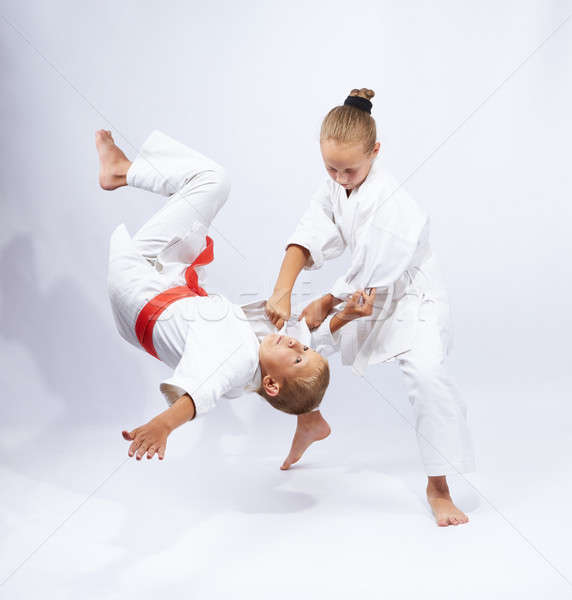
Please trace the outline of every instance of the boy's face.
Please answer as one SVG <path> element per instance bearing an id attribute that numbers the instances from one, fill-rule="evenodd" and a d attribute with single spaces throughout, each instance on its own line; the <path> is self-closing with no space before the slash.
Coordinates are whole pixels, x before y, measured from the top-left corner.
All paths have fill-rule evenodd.
<path id="1" fill-rule="evenodd" d="M 361 142 L 350 144 L 343 144 L 331 139 L 328 139 L 321 142 L 320 146 L 323 159 L 326 169 L 331 178 L 347 190 L 351 190 L 356 188 L 363 183 L 369 172 L 373 160 L 378 155 L 380 146 L 377 141 L 371 153 L 365 153 Z"/>
<path id="2" fill-rule="evenodd" d="M 323 364 L 324 358 L 318 353 L 294 338 L 285 335 L 275 334 L 269 334 L 263 338 L 259 350 L 259 359 L 262 370 L 265 374 L 263 384 L 267 392 L 272 395 L 276 385 L 278 391 L 280 386 L 285 379 L 296 377 L 309 377 Z M 271 390 L 266 386 L 269 380 Z"/>

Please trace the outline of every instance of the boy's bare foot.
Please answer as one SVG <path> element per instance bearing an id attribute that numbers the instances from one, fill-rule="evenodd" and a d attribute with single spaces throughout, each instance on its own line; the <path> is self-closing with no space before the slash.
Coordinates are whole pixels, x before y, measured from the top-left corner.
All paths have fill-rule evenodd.
<path id="1" fill-rule="evenodd" d="M 95 135 L 96 147 L 99 155 L 100 165 L 99 182 L 101 187 L 105 190 L 113 190 L 119 187 L 127 185 L 126 179 L 126 175 L 131 163 L 120 148 L 115 144 L 110 131 L 104 130 L 98 130 Z"/>
<path id="2" fill-rule="evenodd" d="M 315 411 L 298 416 L 297 427 L 289 454 L 281 466 L 281 470 L 286 470 L 300 459 L 308 447 L 314 442 L 324 439 L 331 433 L 331 429 L 319 411 Z"/>
<path id="3" fill-rule="evenodd" d="M 455 506 L 451 498 L 445 475 L 444 476 L 428 477 L 427 493 L 427 497 L 438 525 L 440 526 L 457 525 L 469 522 L 469 519 L 466 515 Z"/>

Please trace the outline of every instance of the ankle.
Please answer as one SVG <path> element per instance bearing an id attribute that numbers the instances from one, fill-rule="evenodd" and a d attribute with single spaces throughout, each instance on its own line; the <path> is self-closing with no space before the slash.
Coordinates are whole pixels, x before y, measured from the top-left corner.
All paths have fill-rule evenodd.
<path id="1" fill-rule="evenodd" d="M 311 412 L 305 413 L 298 415 L 297 420 L 298 426 L 306 427 L 310 427 L 323 419 L 319 411 L 313 411 Z"/>
<path id="2" fill-rule="evenodd" d="M 427 493 L 442 494 L 449 494 L 449 490 L 448 485 L 446 480 L 446 476 L 428 476 Z"/>
<path id="3" fill-rule="evenodd" d="M 126 183 L 126 176 L 129 169 L 132 163 L 132 161 L 125 159 L 118 162 L 115 166 L 114 172 L 114 176 L 123 178 Z"/>

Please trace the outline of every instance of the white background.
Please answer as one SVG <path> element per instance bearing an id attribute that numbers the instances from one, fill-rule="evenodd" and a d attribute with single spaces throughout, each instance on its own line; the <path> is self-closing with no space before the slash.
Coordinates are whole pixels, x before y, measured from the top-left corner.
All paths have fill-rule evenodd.
<path id="1" fill-rule="evenodd" d="M 194 2 L 9 2 L 2 8 L 2 127 L 0 263 L 0 335 L 2 399 L 0 412 L 0 598 L 152 598 L 161 593 L 170 598 L 516 598 L 571 597 L 572 566 L 569 553 L 571 484 L 570 314 L 572 82 L 572 18 L 571 1 L 520 2 Z M 417 451 L 411 412 L 398 371 L 391 365 L 370 369 L 364 381 L 332 359 L 333 381 L 323 407 L 334 432 L 288 473 L 278 470 L 296 424 L 252 395 L 222 404 L 204 419 L 181 427 L 171 435 L 164 463 L 129 460 L 120 431 L 138 426 L 166 407 L 157 386 L 168 369 L 120 339 L 114 328 L 105 287 L 109 233 L 122 221 L 133 234 L 164 200 L 131 188 L 108 193 L 98 189 L 94 130 L 110 128 L 130 159 L 152 128 L 160 129 L 227 166 L 232 180 L 231 198 L 215 222 L 215 255 L 209 280 L 235 301 L 271 292 L 287 238 L 324 174 L 317 138 L 322 117 L 354 87 L 372 87 L 383 160 L 432 218 L 432 243 L 446 277 L 452 303 L 456 342 L 450 364 L 467 402 L 477 454 L 477 473 L 449 479 L 454 498 L 471 519 L 467 526 L 437 528 L 424 498 L 425 479 Z M 300 279 L 299 294 L 319 293 L 341 273 L 346 257 Z"/>

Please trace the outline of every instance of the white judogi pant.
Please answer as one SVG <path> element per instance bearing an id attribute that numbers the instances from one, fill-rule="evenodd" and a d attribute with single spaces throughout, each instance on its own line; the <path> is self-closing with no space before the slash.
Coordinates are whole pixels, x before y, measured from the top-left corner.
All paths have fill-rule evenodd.
<path id="1" fill-rule="evenodd" d="M 175 235 L 182 238 L 188 233 L 189 225 L 198 221 L 208 230 L 216 215 L 227 199 L 230 186 L 225 170 L 215 162 L 194 150 L 155 130 L 149 137 L 132 166 L 127 173 L 127 184 L 131 186 L 167 196 L 172 196 L 132 237 L 141 255 L 153 262 Z"/>
<path id="2" fill-rule="evenodd" d="M 439 323 L 429 319 L 419 322 L 414 348 L 397 358 L 398 365 L 404 376 L 408 392 L 408 397 L 413 409 L 416 433 L 421 457 L 427 476 L 450 475 L 475 471 L 473 444 L 467 422 L 467 407 L 449 371 L 445 360 L 451 345 L 450 335 L 444 335 Z M 440 309 L 448 311 L 448 306 L 444 305 Z"/>

